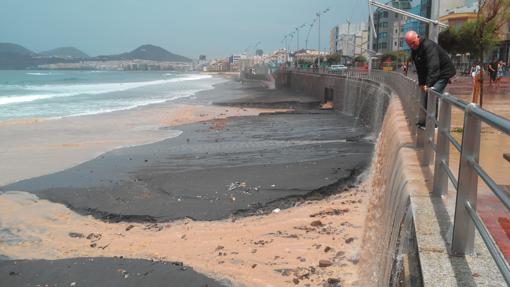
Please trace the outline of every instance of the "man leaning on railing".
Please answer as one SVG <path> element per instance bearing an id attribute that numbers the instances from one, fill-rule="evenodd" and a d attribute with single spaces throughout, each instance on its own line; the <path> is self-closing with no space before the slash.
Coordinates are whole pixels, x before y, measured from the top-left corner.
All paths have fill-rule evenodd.
<path id="1" fill-rule="evenodd" d="M 406 42 L 412 50 L 412 55 L 411 55 L 417 71 L 419 84 L 423 92 L 427 92 L 429 88 L 441 93 L 443 93 L 451 78 L 456 75 L 456 70 L 450 58 L 444 49 L 442 48 L 436 43 L 428 39 L 420 38 L 418 34 L 414 31 L 410 31 L 406 33 L 405 38 Z M 427 108 L 427 100 L 425 96 L 424 107 Z M 424 123 L 418 123 L 418 125 L 424 125 Z"/>

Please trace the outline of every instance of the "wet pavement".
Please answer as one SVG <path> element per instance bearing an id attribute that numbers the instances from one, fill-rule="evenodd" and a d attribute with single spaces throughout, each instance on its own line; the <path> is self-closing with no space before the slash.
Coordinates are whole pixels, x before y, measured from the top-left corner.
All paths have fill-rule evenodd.
<path id="1" fill-rule="evenodd" d="M 500 132 L 485 124 L 482 124 L 482 131 L 480 147 L 480 164 L 487 173 L 492 177 L 502 190 L 510 196 L 510 162 L 504 158 L 504 154 L 510 152 L 510 136 Z M 510 261 L 510 213 L 479 177 L 478 184 L 479 187 L 477 209 L 486 226 L 497 243 L 500 249 L 508 261 Z M 504 117 L 510 120 L 510 78 L 503 78 L 500 86 L 489 86 L 487 80 L 484 86 L 484 97 L 483 108 L 489 111 Z M 462 77 L 448 87 L 447 91 L 468 103 L 471 99 L 471 83 L 469 78 Z M 464 118 L 462 113 L 456 109 L 452 109 L 452 133 L 460 144 L 462 137 L 462 131 L 457 129 L 462 127 Z M 459 154 L 453 146 L 450 151 L 450 167 L 454 173 L 457 174 L 459 165 Z"/>

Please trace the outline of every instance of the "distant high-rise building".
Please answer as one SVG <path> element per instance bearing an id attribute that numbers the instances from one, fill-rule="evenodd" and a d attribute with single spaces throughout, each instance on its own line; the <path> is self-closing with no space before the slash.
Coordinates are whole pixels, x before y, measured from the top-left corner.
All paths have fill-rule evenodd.
<path id="1" fill-rule="evenodd" d="M 199 57 L 199 61 L 206 61 L 206 55 L 200 55 Z"/>
<path id="2" fill-rule="evenodd" d="M 366 55 L 366 44 L 368 40 L 368 28 L 366 23 L 347 23 L 336 26 L 331 29 L 330 36 L 330 53 L 340 52 L 343 56 L 352 57 L 362 55 Z"/>
<path id="3" fill-rule="evenodd" d="M 405 49 L 404 44 L 404 38 L 406 30 L 404 27 L 406 24 L 407 18 L 397 13 L 380 8 L 377 8 L 373 15 L 375 31 L 378 37 L 374 40 L 372 49 L 380 53 L 385 53 L 393 51 L 400 51 Z M 387 3 L 387 4 L 402 10 L 411 12 L 413 1 L 411 0 L 393 0 Z M 422 14 L 421 8 L 414 7 L 415 11 L 413 13 L 418 14 Z M 431 1 L 429 0 L 421 0 L 424 1 Z"/>
<path id="4" fill-rule="evenodd" d="M 339 26 L 336 26 L 332 28 L 330 32 L 330 40 L 329 44 L 330 48 L 330 53 L 336 53 L 338 49 L 337 47 L 339 32 Z"/>

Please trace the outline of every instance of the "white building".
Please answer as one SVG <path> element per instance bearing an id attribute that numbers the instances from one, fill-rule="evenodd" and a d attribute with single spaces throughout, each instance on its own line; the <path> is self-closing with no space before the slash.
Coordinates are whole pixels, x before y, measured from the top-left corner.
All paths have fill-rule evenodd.
<path id="1" fill-rule="evenodd" d="M 363 22 L 361 23 L 347 23 L 336 26 L 331 30 L 330 35 L 330 52 L 340 52 L 343 56 L 354 57 L 362 55 L 367 55 L 368 33 L 368 25 Z"/>

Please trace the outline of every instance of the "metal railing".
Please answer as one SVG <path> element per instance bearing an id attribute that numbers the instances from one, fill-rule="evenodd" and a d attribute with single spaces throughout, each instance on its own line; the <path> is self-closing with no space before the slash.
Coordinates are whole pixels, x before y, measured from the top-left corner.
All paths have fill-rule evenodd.
<path id="1" fill-rule="evenodd" d="M 446 93 L 441 94 L 431 90 L 428 94 L 423 162 L 427 166 L 432 160 L 435 151 L 433 193 L 437 195 L 446 194 L 448 189 L 448 180 L 450 180 L 457 191 L 453 231 L 451 246 L 451 252 L 455 255 L 462 255 L 474 252 L 475 227 L 479 233 L 507 283 L 510 285 L 510 269 L 508 264 L 487 228 L 476 211 L 478 184 L 478 178 L 482 179 L 489 188 L 510 212 L 510 198 L 496 183 L 479 164 L 481 124 L 485 123 L 503 133 L 510 136 L 510 120 L 484 110 L 474 103 L 468 104 Z M 462 142 L 458 143 L 451 134 L 451 114 L 452 106 L 464 111 L 464 118 Z M 460 154 L 460 163 L 457 179 L 449 167 L 449 157 L 450 145 L 451 143 Z M 436 121 L 436 102 L 439 102 L 439 117 Z M 438 127 L 437 144 L 434 140 L 436 125 Z"/>
<path id="2" fill-rule="evenodd" d="M 476 227 L 507 284 L 510 285 L 510 269 L 508 264 L 491 235 L 476 211 L 478 184 L 479 176 L 510 212 L 510 196 L 499 188 L 496 183 L 479 164 L 481 128 L 481 124 L 485 123 L 503 133 L 510 136 L 510 120 L 489 112 L 472 103 L 468 104 L 447 93 L 441 94 L 431 89 L 427 94 L 422 93 L 415 81 L 399 73 L 374 70 L 371 73 L 347 70 L 333 73 L 343 77 L 374 81 L 383 83 L 393 89 L 402 102 L 412 133 L 416 138 L 417 147 L 423 147 L 422 164 L 427 166 L 434 162 L 433 194 L 440 196 L 447 193 L 449 179 L 457 192 L 451 248 L 451 254 L 460 256 L 473 253 Z M 463 134 L 461 143 L 457 142 L 450 132 L 451 124 L 452 107 L 462 110 L 464 114 Z M 450 143 L 460 154 L 459 170 L 457 178 L 449 167 Z M 426 130 L 416 129 L 424 122 Z M 332 74 L 324 70 L 319 73 Z M 435 139 L 437 126 L 437 142 Z"/>

